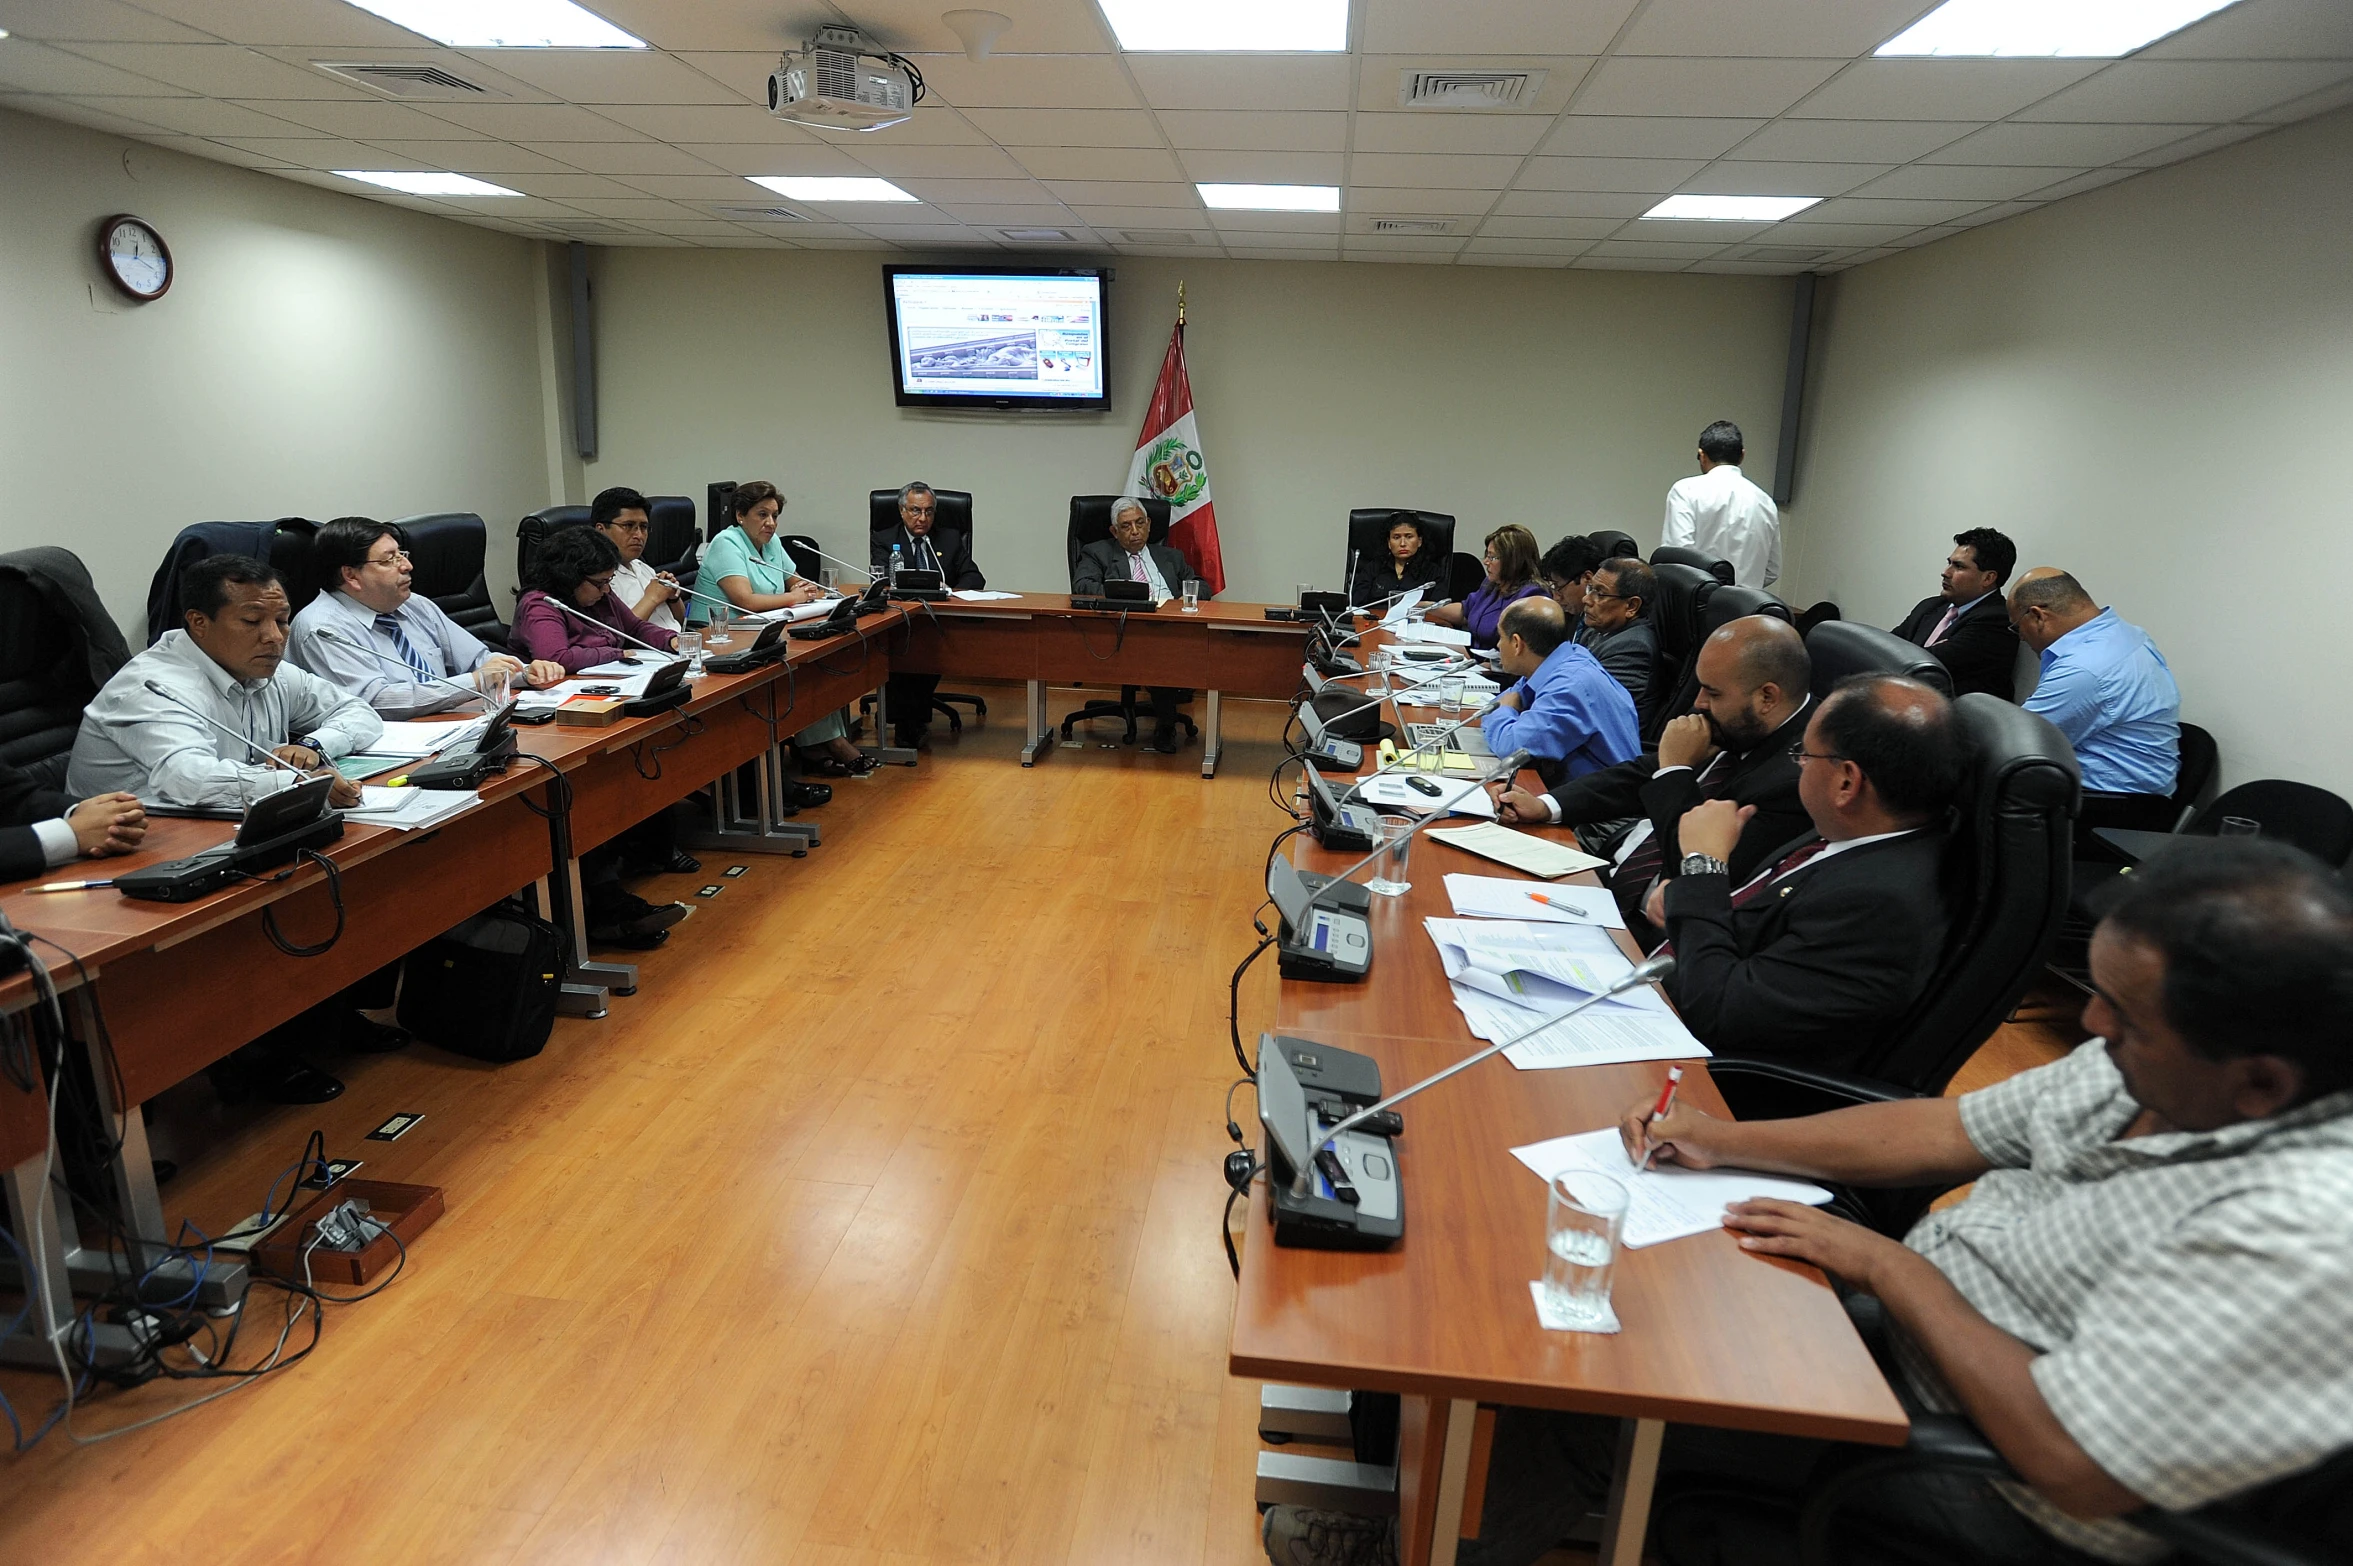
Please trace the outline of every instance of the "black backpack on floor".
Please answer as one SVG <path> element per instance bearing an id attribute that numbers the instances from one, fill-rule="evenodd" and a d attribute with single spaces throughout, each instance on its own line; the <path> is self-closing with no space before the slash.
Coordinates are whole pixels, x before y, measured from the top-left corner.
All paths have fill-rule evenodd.
<path id="1" fill-rule="evenodd" d="M 398 1012 L 400 1025 L 427 1042 L 486 1062 L 506 1062 L 538 1055 L 551 1035 L 564 966 L 564 942 L 557 927 L 509 902 L 492 907 L 411 952 L 406 959 Z"/>

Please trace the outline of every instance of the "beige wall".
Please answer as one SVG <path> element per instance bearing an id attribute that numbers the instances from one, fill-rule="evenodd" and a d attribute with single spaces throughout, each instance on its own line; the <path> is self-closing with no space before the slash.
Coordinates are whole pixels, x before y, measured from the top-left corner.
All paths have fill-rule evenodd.
<path id="1" fill-rule="evenodd" d="M 604 452 L 585 482 L 700 497 L 712 479 L 770 477 L 787 491 L 786 528 L 863 562 L 867 491 L 914 477 L 975 492 L 976 554 L 993 586 L 1065 590 L 1067 497 L 1120 489 L 1172 321 L 1177 280 L 1188 283 L 1188 357 L 1234 599 L 1287 599 L 1297 581 L 1340 587 L 1349 508 L 1400 503 L 1456 514 L 1470 539 L 1505 521 L 1529 521 L 1542 541 L 1607 525 L 1655 542 L 1667 486 L 1690 469 L 1696 433 L 1717 416 L 1738 419 L 1769 454 L 1777 427 L 1790 286 L 1787 279 L 1394 265 L 1120 259 L 1111 297 L 1115 407 L 1106 415 L 948 414 L 894 406 L 877 253 L 600 250 L 596 302 Z"/>
<path id="2" fill-rule="evenodd" d="M 2182 685 L 2185 718 L 2216 733 L 2226 784 L 2264 775 L 2297 778 L 2353 796 L 2353 725 L 2342 687 L 2342 587 L 2353 574 L 2353 491 L 2343 453 L 2353 408 L 2353 117 L 2342 112 L 1840 276 L 1820 342 L 1818 385 L 1800 475 L 1789 593 L 1838 600 L 1848 616 L 1888 625 L 1929 592 L 1953 531 L 1994 524 L 2019 542 L 2023 565 L 2058 564 L 2076 572 L 2096 598 L 2151 632 Z"/>
<path id="3" fill-rule="evenodd" d="M 49 121 L 0 111 L 0 463 L 11 503 L 0 515 L 0 548 L 63 543 L 85 559 L 125 634 L 140 637 L 147 583 L 171 536 L 188 521 L 472 510 L 491 520 L 493 581 L 511 578 L 512 520 L 545 501 L 548 482 L 534 285 L 536 243 Z M 100 277 L 93 244 L 100 220 L 126 210 L 156 223 L 174 253 L 177 280 L 162 301 L 134 306 Z"/>

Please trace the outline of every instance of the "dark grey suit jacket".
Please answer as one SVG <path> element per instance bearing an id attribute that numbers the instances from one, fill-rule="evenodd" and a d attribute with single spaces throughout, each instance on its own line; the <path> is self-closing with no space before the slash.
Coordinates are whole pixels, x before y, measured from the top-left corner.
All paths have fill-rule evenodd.
<path id="1" fill-rule="evenodd" d="M 72 801 L 63 793 L 46 786 L 23 768 L 0 763 L 0 881 L 22 880 L 38 875 L 47 868 L 46 857 L 32 823 L 62 817 Z"/>
<path id="2" fill-rule="evenodd" d="M 1076 596 L 1094 596 L 1101 594 L 1105 580 L 1131 580 L 1131 571 L 1126 553 L 1115 541 L 1104 539 L 1085 545 L 1073 567 L 1071 591 Z M 1171 594 L 1180 594 L 1183 582 L 1194 573 L 1179 551 L 1163 543 L 1154 543 L 1145 546 Z"/>
<path id="3" fill-rule="evenodd" d="M 2014 701 L 2019 638 L 2009 622 L 2004 596 L 1998 590 L 1988 594 L 1962 616 L 1944 642 L 1929 648 L 1927 642 L 1949 606 L 1941 596 L 1922 600 L 1895 630 L 1897 636 L 1924 648 L 1944 664 L 1952 680 L 1955 696 L 1981 691 Z"/>
<path id="4" fill-rule="evenodd" d="M 956 530 L 935 525 L 928 536 L 928 549 L 938 555 L 945 588 L 977 591 L 985 587 L 985 579 L 973 561 L 966 536 Z M 910 565 L 927 556 L 915 546 L 903 522 L 888 529 L 870 532 L 870 557 L 873 572 L 878 576 L 887 572 L 890 550 L 895 545 L 902 547 L 904 562 Z"/>
<path id="5" fill-rule="evenodd" d="M 1591 651 L 1607 672 L 1626 688 L 1640 711 L 1652 677 L 1658 646 L 1655 628 L 1646 620 L 1638 619 L 1616 632 L 1603 636 L 1594 635 L 1580 628 L 1576 639 Z"/>

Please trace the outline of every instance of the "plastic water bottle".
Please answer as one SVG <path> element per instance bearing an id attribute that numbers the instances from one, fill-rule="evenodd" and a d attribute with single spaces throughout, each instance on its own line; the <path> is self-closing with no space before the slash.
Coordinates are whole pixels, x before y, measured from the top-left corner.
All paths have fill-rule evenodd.
<path id="1" fill-rule="evenodd" d="M 888 579 L 891 586 L 896 587 L 904 563 L 902 546 L 893 544 L 888 565 Z"/>

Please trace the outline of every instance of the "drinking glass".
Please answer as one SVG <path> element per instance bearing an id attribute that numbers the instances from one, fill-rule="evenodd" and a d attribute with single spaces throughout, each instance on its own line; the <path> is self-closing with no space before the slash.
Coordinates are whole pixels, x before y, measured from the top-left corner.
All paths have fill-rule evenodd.
<path id="1" fill-rule="evenodd" d="M 518 687 L 522 682 L 520 673 L 516 671 L 502 671 L 489 680 L 483 690 L 484 699 L 489 707 L 494 710 L 513 700 Z"/>
<path id="2" fill-rule="evenodd" d="M 2221 821 L 2218 828 L 2218 835 L 2228 837 L 2261 835 L 2261 823 L 2253 819 L 2235 816 L 2225 816 Z"/>
<path id="3" fill-rule="evenodd" d="M 1381 896 L 1398 896 L 1410 890 L 1412 885 L 1403 878 L 1407 871 L 1415 819 L 1401 814 L 1383 814 L 1378 817 L 1382 852 L 1371 862 L 1375 874 L 1365 884 L 1368 891 Z"/>
<path id="4" fill-rule="evenodd" d="M 712 603 L 708 607 L 706 647 L 725 647 L 733 641 L 731 627 L 735 612 L 733 605 L 725 603 Z"/>
<path id="5" fill-rule="evenodd" d="M 1440 676 L 1437 684 L 1441 707 L 1450 710 L 1457 710 L 1463 707 L 1466 684 L 1466 676 L 1459 674 Z"/>
<path id="6" fill-rule="evenodd" d="M 1315 590 L 1311 583 L 1302 582 L 1295 584 L 1294 604 L 1303 605 L 1307 595 Z"/>
<path id="7" fill-rule="evenodd" d="M 819 582 L 829 596 L 838 592 L 839 569 L 832 566 L 822 566 L 819 573 Z"/>
<path id="8" fill-rule="evenodd" d="M 1547 1249 L 1543 1288 L 1552 1311 L 1581 1325 L 1600 1323 L 1608 1318 L 1612 1279 L 1630 1198 L 1628 1187 L 1616 1177 L 1589 1171 L 1569 1171 L 1548 1180 Z"/>
<path id="9" fill-rule="evenodd" d="M 679 655 L 688 659 L 688 671 L 690 675 L 700 675 L 703 671 L 703 639 L 700 633 L 688 631 L 677 633 L 674 650 Z"/>
<path id="10" fill-rule="evenodd" d="M 1189 578 L 1183 582 L 1182 589 L 1183 604 L 1182 611 L 1186 613 L 1197 613 L 1202 585 L 1201 580 Z"/>

